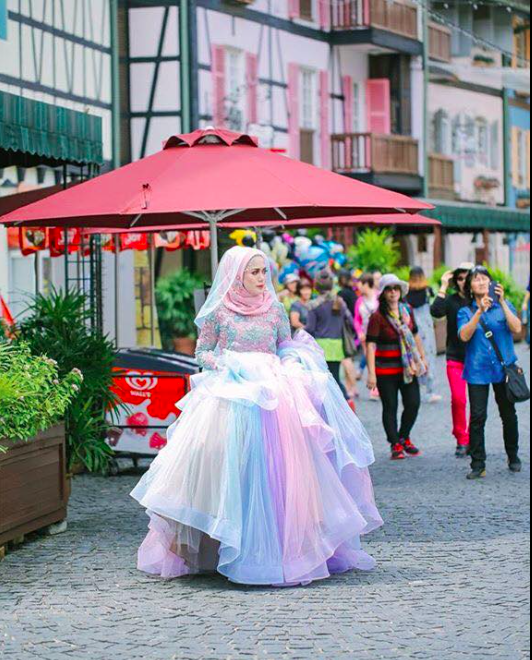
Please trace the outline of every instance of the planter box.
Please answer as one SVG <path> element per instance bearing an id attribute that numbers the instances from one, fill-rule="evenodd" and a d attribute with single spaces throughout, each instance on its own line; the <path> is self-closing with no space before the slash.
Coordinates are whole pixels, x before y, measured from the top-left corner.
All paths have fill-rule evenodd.
<path id="1" fill-rule="evenodd" d="M 67 515 L 68 493 L 66 462 L 65 430 L 63 425 L 57 425 L 28 442 L 17 442 L 12 445 L 6 454 L 0 454 L 0 547 L 8 542 L 65 519 Z"/>

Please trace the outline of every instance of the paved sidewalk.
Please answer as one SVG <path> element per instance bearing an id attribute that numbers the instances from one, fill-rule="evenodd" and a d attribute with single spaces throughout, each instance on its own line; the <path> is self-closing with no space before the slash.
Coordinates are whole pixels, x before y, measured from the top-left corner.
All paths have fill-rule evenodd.
<path id="1" fill-rule="evenodd" d="M 442 383 L 443 405 L 425 407 L 415 436 L 425 450 L 422 457 L 399 464 L 390 463 L 380 427 L 380 406 L 363 400 L 359 410 L 374 439 L 379 460 L 373 470 L 377 495 L 387 527 L 369 538 L 365 547 L 378 558 L 379 566 L 373 574 L 351 573 L 303 588 L 289 589 L 242 587 L 228 583 L 222 578 L 188 578 L 171 582 L 157 581 L 135 571 L 135 552 L 145 534 L 147 518 L 127 495 L 140 475 L 127 473 L 118 478 L 84 477 L 76 479 L 67 534 L 52 538 L 36 538 L 0 562 L 0 656 L 14 660 L 38 659 L 143 660 L 254 658 L 389 660 L 456 660 L 465 658 L 519 660 L 529 657 L 529 604 L 530 406 L 521 407 L 523 457 L 528 465 L 522 475 L 510 475 L 506 467 L 499 420 L 492 405 L 489 427 L 489 480 L 481 483 L 466 483 L 467 463 L 454 460 L 447 390 Z"/>

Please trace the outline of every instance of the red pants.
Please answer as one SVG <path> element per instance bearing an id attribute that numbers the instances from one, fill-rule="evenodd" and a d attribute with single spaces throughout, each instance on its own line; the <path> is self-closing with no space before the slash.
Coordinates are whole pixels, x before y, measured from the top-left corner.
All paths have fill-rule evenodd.
<path id="1" fill-rule="evenodd" d="M 452 397 L 453 433 L 457 441 L 460 446 L 468 446 L 470 443 L 468 408 L 468 402 L 467 383 L 463 378 L 464 364 L 460 362 L 449 361 L 447 364 L 447 371 Z"/>

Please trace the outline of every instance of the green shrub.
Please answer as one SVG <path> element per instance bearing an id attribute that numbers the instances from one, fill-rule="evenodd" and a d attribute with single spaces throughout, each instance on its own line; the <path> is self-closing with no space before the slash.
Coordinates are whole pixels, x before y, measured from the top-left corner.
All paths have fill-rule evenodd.
<path id="1" fill-rule="evenodd" d="M 6 445 L 5 440 L 28 440 L 63 419 L 72 400 L 78 397 L 83 383 L 82 373 L 77 369 L 72 370 L 61 378 L 58 363 L 48 357 L 33 355 L 28 345 L 24 343 L 4 343 L 0 344 L 0 438 Z M 8 446 L 0 446 L 0 451 L 6 451 Z"/>
<path id="2" fill-rule="evenodd" d="M 172 347 L 173 338 L 184 337 L 194 338 L 196 334 L 195 320 L 194 291 L 203 287 L 204 283 L 202 278 L 186 269 L 182 269 L 158 280 L 156 287 L 156 297 L 159 323 L 163 345 L 168 348 Z"/>
<path id="3" fill-rule="evenodd" d="M 394 272 L 401 258 L 401 254 L 399 245 L 394 238 L 393 232 L 389 230 L 380 230 L 366 229 L 359 234 L 357 238 L 357 243 L 350 248 L 347 255 L 349 266 L 353 268 L 358 268 L 366 272 L 374 270 L 378 270 L 384 273 L 389 273 Z"/>
<path id="4" fill-rule="evenodd" d="M 116 355 L 114 344 L 97 330 L 91 328 L 85 297 L 77 292 L 53 292 L 48 296 L 37 296 L 29 308 L 30 316 L 20 325 L 20 338 L 28 344 L 34 355 L 47 355 L 57 361 L 60 375 L 65 376 L 75 367 L 79 367 L 85 376 L 80 392 L 68 409 L 66 418 L 67 426 L 67 452 L 69 465 L 82 463 L 89 471 L 105 471 L 113 452 L 106 443 L 108 423 L 106 417 L 108 411 L 115 412 L 121 403 L 112 391 L 113 379 L 113 367 Z"/>

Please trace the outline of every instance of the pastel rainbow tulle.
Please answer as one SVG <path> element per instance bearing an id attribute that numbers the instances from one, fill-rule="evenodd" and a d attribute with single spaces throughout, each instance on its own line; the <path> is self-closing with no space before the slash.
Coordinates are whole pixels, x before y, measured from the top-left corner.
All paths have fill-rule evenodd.
<path id="1" fill-rule="evenodd" d="M 303 584 L 351 569 L 371 570 L 376 562 L 362 550 L 360 537 L 383 525 L 376 506 L 368 466 L 375 460 L 371 442 L 329 373 L 321 351 L 310 337 L 301 332 L 297 340 L 282 345 L 279 355 L 225 352 L 220 369 L 196 376 L 192 392 L 180 403 L 184 413 L 169 431 L 169 443 L 131 494 L 150 514 L 149 534 L 139 550 L 139 570 L 167 578 L 217 571 L 235 582 L 254 585 L 282 585 Z"/>

